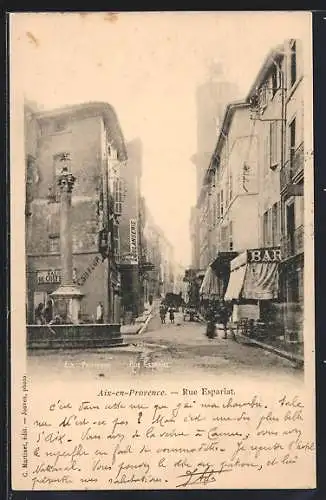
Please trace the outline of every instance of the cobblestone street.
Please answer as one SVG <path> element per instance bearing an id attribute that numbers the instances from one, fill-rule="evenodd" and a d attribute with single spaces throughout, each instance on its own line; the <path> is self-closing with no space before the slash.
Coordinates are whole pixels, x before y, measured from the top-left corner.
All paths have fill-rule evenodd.
<path id="1" fill-rule="evenodd" d="M 107 349 L 80 351 L 75 350 L 57 351 L 35 351 L 29 355 L 28 366 L 29 375 L 34 379 L 73 380 L 87 380 L 94 379 L 119 380 L 137 377 L 152 380 L 158 378 L 169 379 L 204 377 L 215 379 L 222 376 L 257 378 L 260 382 L 263 377 L 266 381 L 299 382 L 303 379 L 303 372 L 297 369 L 293 363 L 257 347 L 247 345 L 240 341 L 235 343 L 231 338 L 223 339 L 223 332 L 219 330 L 217 339 L 209 340 L 205 335 L 205 325 L 201 323 L 192 323 L 183 321 L 182 313 L 176 313 L 175 324 L 166 323 L 162 326 L 156 313 L 150 321 L 147 330 L 141 335 L 124 335 L 126 346 Z"/>

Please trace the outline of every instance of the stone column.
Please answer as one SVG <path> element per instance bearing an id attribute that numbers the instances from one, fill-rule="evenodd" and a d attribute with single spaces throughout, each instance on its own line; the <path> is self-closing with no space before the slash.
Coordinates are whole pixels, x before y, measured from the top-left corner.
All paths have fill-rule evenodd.
<path id="1" fill-rule="evenodd" d="M 60 190 L 60 238 L 61 260 L 61 285 L 69 285 L 73 284 L 72 277 L 73 264 L 72 259 L 72 244 L 71 225 L 70 221 L 71 217 L 71 204 L 72 190 L 75 182 L 75 178 L 68 170 L 66 166 L 64 166 L 58 179 L 58 183 Z"/>
<path id="2" fill-rule="evenodd" d="M 58 185 L 60 189 L 60 238 L 61 260 L 61 282 L 60 286 L 52 295 L 53 297 L 64 301 L 66 305 L 66 309 L 70 320 L 75 324 L 79 323 L 80 302 L 83 296 L 79 288 L 73 282 L 72 240 L 71 225 L 71 202 L 72 192 L 75 181 L 75 177 L 68 171 L 68 167 L 64 165 L 58 179 Z M 63 162 L 67 160 L 66 155 L 63 155 L 62 160 Z"/>

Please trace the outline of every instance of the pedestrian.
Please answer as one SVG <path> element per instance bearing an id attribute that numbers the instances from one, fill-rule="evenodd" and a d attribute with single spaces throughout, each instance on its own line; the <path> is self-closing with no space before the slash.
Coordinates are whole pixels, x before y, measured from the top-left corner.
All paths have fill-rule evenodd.
<path id="1" fill-rule="evenodd" d="M 169 316 L 171 324 L 174 324 L 174 309 L 171 307 L 170 306 L 169 312 Z"/>
<path id="2" fill-rule="evenodd" d="M 220 320 L 223 326 L 224 332 L 224 339 L 227 339 L 227 326 L 229 321 L 230 315 L 230 311 L 225 302 L 222 302 L 220 306 L 219 312 Z M 233 339 L 235 339 L 234 333 L 232 329 Z"/>
<path id="3" fill-rule="evenodd" d="M 53 304 L 51 299 L 50 298 L 47 302 L 46 309 L 45 307 L 44 314 L 44 318 L 46 323 L 48 324 L 52 321 L 53 317 Z"/>
<path id="4" fill-rule="evenodd" d="M 208 338 L 212 339 L 216 337 L 216 313 L 215 308 L 211 304 L 208 308 L 206 315 L 207 322 L 206 335 Z"/>
<path id="5" fill-rule="evenodd" d="M 166 311 L 165 306 L 161 304 L 160 307 L 160 313 L 161 323 L 164 324 L 165 324 Z"/>
<path id="6" fill-rule="evenodd" d="M 63 324 L 61 316 L 58 314 L 56 314 L 52 320 L 51 320 L 49 324 L 52 325 L 56 325 Z"/>
<path id="7" fill-rule="evenodd" d="M 37 325 L 41 325 L 45 324 L 44 313 L 44 304 L 40 302 L 35 310 L 35 321 Z"/>
<path id="8" fill-rule="evenodd" d="M 103 323 L 104 314 L 104 310 L 102 302 L 99 302 L 96 309 L 96 323 Z"/>

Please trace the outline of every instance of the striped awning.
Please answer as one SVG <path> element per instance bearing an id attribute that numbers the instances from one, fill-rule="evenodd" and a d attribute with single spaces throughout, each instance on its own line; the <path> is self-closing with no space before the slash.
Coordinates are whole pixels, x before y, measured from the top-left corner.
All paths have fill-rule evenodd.
<path id="1" fill-rule="evenodd" d="M 207 299 L 217 297 L 221 297 L 222 291 L 222 284 L 221 282 L 213 270 L 211 266 L 208 266 L 202 284 L 200 288 L 199 293 L 202 299 Z"/>
<path id="2" fill-rule="evenodd" d="M 228 301 L 234 299 L 271 300 L 277 299 L 278 295 L 278 267 L 280 259 L 279 247 L 272 248 L 248 250 L 231 261 L 231 273 L 224 299 Z"/>

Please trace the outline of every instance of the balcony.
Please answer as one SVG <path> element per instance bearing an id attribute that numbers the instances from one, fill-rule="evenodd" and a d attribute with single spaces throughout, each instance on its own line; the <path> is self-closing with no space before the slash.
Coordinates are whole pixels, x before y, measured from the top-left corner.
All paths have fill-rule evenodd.
<path id="1" fill-rule="evenodd" d="M 281 238 L 281 248 L 282 258 L 285 259 L 298 255 L 304 252 L 304 226 L 302 225 L 295 229 L 295 230 L 292 234 Z"/>
<path id="2" fill-rule="evenodd" d="M 299 146 L 293 153 L 292 157 L 284 164 L 280 172 L 280 185 L 281 193 L 286 196 L 297 195 L 303 195 L 303 184 L 302 184 L 304 168 L 304 143 L 302 142 Z"/>

